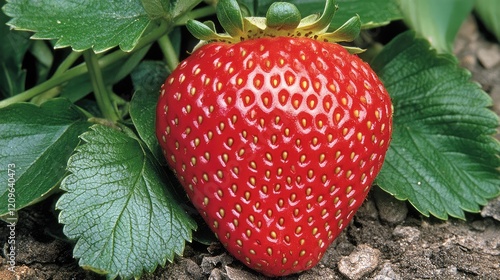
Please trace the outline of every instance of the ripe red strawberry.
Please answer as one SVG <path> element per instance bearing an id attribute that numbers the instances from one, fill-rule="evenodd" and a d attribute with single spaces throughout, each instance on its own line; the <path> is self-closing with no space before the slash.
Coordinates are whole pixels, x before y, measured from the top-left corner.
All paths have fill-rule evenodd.
<path id="1" fill-rule="evenodd" d="M 298 36 L 311 25 L 286 27 L 278 22 L 279 28 L 260 29 L 265 36 L 254 38 L 255 28 L 245 18 L 245 27 L 238 32 L 246 35 L 241 42 L 211 42 L 200 47 L 177 67 L 163 85 L 157 109 L 157 136 L 169 164 L 176 174 L 192 202 L 222 243 L 232 255 L 250 267 L 269 276 L 287 275 L 311 268 L 318 262 L 330 244 L 347 225 L 365 198 L 375 177 L 381 168 L 390 141 L 392 125 L 392 108 L 389 96 L 378 78 L 367 64 L 337 44 L 324 41 L 335 37 L 328 34 Z M 222 9 L 229 9 L 233 2 L 221 0 Z M 328 1 L 323 15 L 332 12 L 332 2 Z M 191 22 L 191 30 L 195 30 L 201 24 Z M 281 36 L 283 29 L 294 36 Z M 346 26 L 350 28 L 358 21 L 354 20 Z M 268 22 L 275 16 L 271 10 Z M 313 23 L 324 21 L 323 16 Z M 279 35 L 267 38 L 265 34 Z"/>

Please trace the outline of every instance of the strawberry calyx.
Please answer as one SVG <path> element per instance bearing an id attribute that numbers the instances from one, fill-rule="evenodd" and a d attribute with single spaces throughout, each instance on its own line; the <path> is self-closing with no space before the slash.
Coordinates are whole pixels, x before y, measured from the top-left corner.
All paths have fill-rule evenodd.
<path id="1" fill-rule="evenodd" d="M 321 15 L 317 14 L 310 15 L 303 18 L 295 5 L 285 2 L 276 2 L 271 5 L 268 10 L 265 17 L 243 17 L 240 7 L 236 0 L 220 0 L 216 8 L 217 17 L 221 25 L 227 33 L 218 34 L 212 21 L 201 22 L 194 20 L 189 20 L 186 26 L 193 36 L 200 40 L 195 49 L 208 43 L 214 42 L 237 43 L 242 41 L 266 37 L 274 37 L 283 36 L 288 37 L 309 38 L 324 42 L 336 43 L 353 41 L 359 34 L 361 29 L 361 22 L 358 15 L 354 16 L 334 31 L 328 32 L 330 24 L 338 7 L 334 0 L 326 0 L 325 8 Z M 350 53 L 359 53 L 364 50 L 354 47 L 344 46 Z"/>

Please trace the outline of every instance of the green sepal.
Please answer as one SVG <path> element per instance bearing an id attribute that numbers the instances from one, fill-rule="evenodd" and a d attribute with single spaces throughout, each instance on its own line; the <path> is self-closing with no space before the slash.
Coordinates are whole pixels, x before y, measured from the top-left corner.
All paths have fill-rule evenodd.
<path id="1" fill-rule="evenodd" d="M 358 54 L 362 53 L 366 51 L 366 49 L 362 49 L 357 47 L 345 46 L 343 45 L 342 47 L 347 50 L 350 54 Z"/>
<path id="2" fill-rule="evenodd" d="M 215 41 L 227 43 L 236 43 L 245 40 L 255 39 L 265 37 L 271 37 L 284 36 L 298 38 L 307 38 L 334 43 L 352 41 L 358 36 L 361 29 L 361 23 L 359 15 L 353 17 L 334 31 L 329 33 L 327 32 L 338 7 L 335 0 L 326 0 L 325 8 L 321 15 L 315 14 L 307 16 L 302 19 L 296 6 L 290 3 L 278 2 L 271 4 L 267 12 L 266 17 L 243 17 L 241 10 L 236 0 L 220 0 L 216 10 L 218 19 L 227 33 L 221 34 L 217 34 L 212 25 L 202 23 L 194 21 L 188 21 L 187 26 L 189 31 L 197 38 L 202 41 L 194 48 L 196 49 L 207 43 Z M 364 50 L 348 47 L 348 51 L 352 53 L 359 53 Z"/>
<path id="3" fill-rule="evenodd" d="M 239 37 L 243 32 L 243 16 L 241 10 L 237 1 L 235 0 L 220 0 L 216 8 L 217 17 L 220 23 L 226 32 L 233 37 Z"/>
<path id="4" fill-rule="evenodd" d="M 215 32 L 214 27 L 215 29 L 213 22 L 212 23 L 208 22 L 203 23 L 196 20 L 189 20 L 186 24 L 186 26 L 189 32 L 196 38 L 203 41 L 221 40 L 228 39 L 228 37 L 226 36 L 220 35 Z M 231 39 L 230 36 L 229 39 Z"/>
<path id="5" fill-rule="evenodd" d="M 262 17 L 245 17 L 244 20 L 244 26 L 245 30 L 255 30 L 253 29 L 261 30 L 265 30 L 267 27 L 266 22 L 266 18 Z"/>
<path id="6" fill-rule="evenodd" d="M 315 21 L 311 23 L 309 23 L 309 18 L 307 22 L 302 21 L 298 28 L 305 31 L 315 31 L 319 33 L 325 33 L 328 28 L 338 8 L 338 7 L 335 0 L 327 0 L 325 6 L 324 10 L 320 17 Z"/>
<path id="7" fill-rule="evenodd" d="M 266 15 L 266 23 L 268 27 L 278 30 L 292 30 L 296 28 L 299 24 L 301 20 L 301 16 L 300 12 L 294 4 L 283 2 L 274 2 L 269 8 Z"/>
<path id="8" fill-rule="evenodd" d="M 204 21 L 203 24 L 204 24 L 208 27 L 215 33 L 216 33 L 216 29 L 215 24 L 214 22 L 209 20 L 210 21 Z"/>
<path id="9" fill-rule="evenodd" d="M 302 19 L 300 24 L 305 25 L 309 25 L 317 21 L 320 17 L 320 15 L 318 14 L 312 14 L 307 16 Z"/>
<path id="10" fill-rule="evenodd" d="M 357 37 L 361 30 L 361 21 L 359 15 L 356 15 L 351 18 L 345 23 L 340 27 L 331 33 L 326 33 L 323 35 L 319 36 L 320 40 L 325 39 L 329 41 L 338 42 L 351 42 Z"/>

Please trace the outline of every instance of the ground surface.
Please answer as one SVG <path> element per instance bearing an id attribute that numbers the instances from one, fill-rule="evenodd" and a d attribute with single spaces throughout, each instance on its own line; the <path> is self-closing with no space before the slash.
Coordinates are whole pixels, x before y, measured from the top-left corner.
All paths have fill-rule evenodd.
<path id="1" fill-rule="evenodd" d="M 424 217 L 417 213 L 406 203 L 397 201 L 378 189 L 373 189 L 368 199 L 357 213 L 352 223 L 331 246 L 318 266 L 305 273 L 281 278 L 282 280 L 343 279 L 500 279 L 500 199 L 491 202 L 481 213 L 468 215 L 466 221 L 452 219 L 444 221 Z M 20 222 L 17 227 L 16 240 L 19 248 L 15 275 L 6 269 L 4 254 L 0 252 L 0 279 L 105 279 L 80 268 L 72 257 L 72 246 L 56 237 L 60 231 L 55 214 L 46 211 L 53 206 L 48 201 L 20 212 Z M 146 275 L 141 279 L 219 279 L 224 280 L 267 279 L 248 270 L 228 255 L 216 243 L 208 247 L 194 243 L 188 245 L 183 257 L 177 257 L 174 262 L 150 275 Z M 482 84 L 484 90 L 491 94 L 495 102 L 494 109 L 500 114 L 500 46 L 478 29 L 471 18 L 462 28 L 455 48 L 462 65 L 471 70 L 474 80 Z M 8 228 L 4 225 L 0 229 L 1 244 L 5 244 Z"/>

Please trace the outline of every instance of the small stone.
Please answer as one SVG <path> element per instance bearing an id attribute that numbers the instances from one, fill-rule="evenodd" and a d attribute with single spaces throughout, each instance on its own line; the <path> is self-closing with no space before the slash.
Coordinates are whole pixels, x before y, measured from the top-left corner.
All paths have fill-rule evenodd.
<path id="1" fill-rule="evenodd" d="M 253 275 L 249 272 L 239 269 L 233 268 L 229 266 L 227 266 L 225 267 L 228 279 L 233 280 L 261 280 L 264 278 Z"/>
<path id="2" fill-rule="evenodd" d="M 393 236 L 402 239 L 407 242 L 410 243 L 419 239 L 421 231 L 417 229 L 418 228 L 407 226 L 400 226 L 398 225 L 393 231 Z"/>
<path id="3" fill-rule="evenodd" d="M 482 220 L 478 220 L 474 221 L 470 224 L 473 229 L 479 232 L 484 232 L 487 226 L 485 222 L 485 220 L 481 219 Z"/>
<path id="4" fill-rule="evenodd" d="M 487 69 L 490 69 L 497 65 L 500 61 L 500 47 L 496 45 L 491 45 L 490 47 L 484 48 L 480 48 L 477 53 L 477 56 L 482 65 Z"/>
<path id="5" fill-rule="evenodd" d="M 226 280 L 227 278 L 227 277 L 220 269 L 216 268 L 214 268 L 211 272 L 209 278 L 208 276 L 208 280 Z"/>
<path id="6" fill-rule="evenodd" d="M 382 266 L 382 268 L 373 279 L 376 280 L 398 280 L 402 279 L 400 275 L 393 270 L 392 266 L 389 262 L 385 262 Z"/>
<path id="7" fill-rule="evenodd" d="M 481 212 L 481 216 L 487 218 L 485 217 L 490 217 L 498 221 L 500 221 L 500 197 L 497 197 L 497 198 L 491 201 L 483 208 Z"/>
<path id="8" fill-rule="evenodd" d="M 364 201 L 360 208 L 358 210 L 356 214 L 357 217 L 366 218 L 370 220 L 377 220 L 378 218 L 378 212 L 375 203 L 373 199 L 366 199 L 368 200 Z"/>
<path id="9" fill-rule="evenodd" d="M 204 274 L 210 274 L 213 269 L 220 264 L 220 266 L 224 267 L 229 264 L 233 261 L 232 257 L 224 253 L 220 255 L 212 257 L 208 257 L 208 256 L 203 258 L 200 266 Z"/>
<path id="10" fill-rule="evenodd" d="M 466 43 L 463 44 L 465 45 L 469 44 L 472 41 L 476 41 L 480 35 L 479 32 L 476 21 L 472 15 L 470 15 L 463 23 L 459 30 L 457 34 L 457 40 L 455 41 L 455 45 L 461 41 Z"/>
<path id="11" fill-rule="evenodd" d="M 183 265 L 184 264 L 186 272 L 190 277 L 190 279 L 203 279 L 203 272 L 201 268 L 195 262 L 190 259 L 186 259 L 188 258 L 182 260 Z"/>
<path id="12" fill-rule="evenodd" d="M 348 256 L 342 257 L 338 264 L 338 268 L 341 273 L 348 278 L 352 280 L 360 279 L 367 274 L 375 270 L 380 260 L 380 251 L 369 246 L 365 244 L 361 244 Z"/>
<path id="13" fill-rule="evenodd" d="M 381 220 L 390 224 L 399 224 L 405 220 L 408 212 L 408 209 L 405 201 L 398 200 L 391 195 L 384 191 L 378 188 L 374 188 L 374 197 L 376 205 L 378 209 Z"/>
<path id="14" fill-rule="evenodd" d="M 463 55 L 461 59 L 461 66 L 468 69 L 473 69 L 475 68 L 477 64 L 477 60 L 475 56 L 476 55 L 470 54 L 465 54 L 467 55 Z"/>

